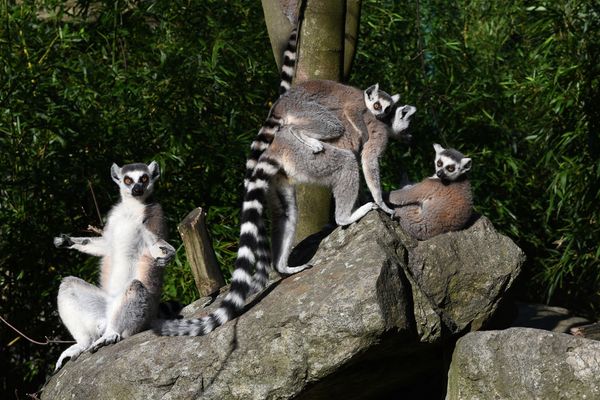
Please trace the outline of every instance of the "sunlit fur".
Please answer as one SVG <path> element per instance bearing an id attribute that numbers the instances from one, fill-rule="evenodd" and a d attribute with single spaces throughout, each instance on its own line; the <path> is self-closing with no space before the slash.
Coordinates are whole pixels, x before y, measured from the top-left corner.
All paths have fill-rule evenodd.
<path id="1" fill-rule="evenodd" d="M 165 241 L 166 231 L 162 210 L 159 204 L 148 202 L 159 175 L 158 163 L 148 164 L 129 164 L 119 168 L 115 163 L 111 168 L 111 176 L 120 189 L 121 199 L 109 212 L 106 225 L 101 237 L 73 237 L 62 235 L 53 239 L 56 247 L 74 249 L 100 258 L 100 287 L 96 286 L 75 277 L 65 277 L 60 286 L 57 300 L 59 315 L 76 342 L 61 354 L 55 368 L 60 369 L 67 358 L 74 360 L 84 351 L 94 351 L 103 346 L 108 345 L 148 328 L 151 320 L 156 317 L 161 293 L 163 268 L 175 254 L 175 249 Z"/>
<path id="2" fill-rule="evenodd" d="M 435 161 L 436 174 L 414 185 L 408 185 L 403 188 L 390 192 L 389 201 L 395 209 L 394 217 L 398 219 L 404 230 L 419 240 L 425 240 L 442 233 L 463 229 L 472 217 L 472 193 L 467 174 L 472 164 L 471 160 L 455 149 L 445 149 L 438 144 L 433 144 L 436 152 Z"/>

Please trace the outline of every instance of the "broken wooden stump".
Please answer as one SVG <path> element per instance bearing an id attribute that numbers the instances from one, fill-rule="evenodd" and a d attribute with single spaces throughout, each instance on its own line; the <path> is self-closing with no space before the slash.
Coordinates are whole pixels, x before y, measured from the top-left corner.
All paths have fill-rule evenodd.
<path id="1" fill-rule="evenodd" d="M 184 244 L 186 255 L 190 264 L 195 283 L 201 297 L 208 296 L 218 291 L 225 283 L 222 273 L 218 265 L 216 258 L 206 226 L 206 213 L 199 207 L 189 213 L 178 226 L 178 230 L 182 238 Z"/>

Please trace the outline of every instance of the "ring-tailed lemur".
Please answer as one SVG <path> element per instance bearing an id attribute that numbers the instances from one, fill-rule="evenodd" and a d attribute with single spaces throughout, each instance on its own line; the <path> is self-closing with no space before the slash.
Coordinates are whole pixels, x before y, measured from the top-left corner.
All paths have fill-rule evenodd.
<path id="1" fill-rule="evenodd" d="M 412 136 L 406 132 L 410 122 L 410 118 L 416 111 L 416 107 L 409 105 L 400 105 L 399 102 L 400 95 L 398 94 L 391 96 L 385 92 L 379 89 L 379 85 L 375 84 L 368 88 L 364 92 L 364 99 L 367 109 L 381 121 L 387 124 L 398 137 L 398 139 L 402 139 L 409 142 Z"/>
<path id="2" fill-rule="evenodd" d="M 86 350 L 95 351 L 101 347 L 115 342 L 148 328 L 150 321 L 157 316 L 162 284 L 163 269 L 175 254 L 175 249 L 165 241 L 166 231 L 162 209 L 158 203 L 151 203 L 147 201 L 160 174 L 158 164 L 153 161 L 149 165 L 138 163 L 125 165 L 121 168 L 114 163 L 111 168 L 111 176 L 120 188 L 121 199 L 109 212 L 106 225 L 101 237 L 72 237 L 63 234 L 53 239 L 56 247 L 74 249 L 101 258 L 100 283 L 99 287 L 88 283 L 80 278 L 70 276 L 62 279 L 57 298 L 59 315 L 76 342 L 62 353 L 56 364 L 57 371 L 67 358 L 75 359 Z"/>
<path id="3" fill-rule="evenodd" d="M 281 274 L 288 275 L 301 271 L 309 265 L 289 267 L 287 263 L 295 232 L 297 217 L 294 185 L 298 183 L 313 183 L 331 187 L 335 201 L 335 220 L 340 225 L 347 225 L 359 219 L 375 207 L 372 202 L 353 210 L 359 192 L 360 172 L 356 157 L 352 151 L 338 148 L 323 142 L 323 151 L 316 153 L 300 141 L 294 130 L 311 131 L 326 128 L 335 131 L 343 130 L 341 123 L 328 110 L 309 109 L 306 115 L 294 114 L 294 122 L 303 121 L 302 125 L 282 125 L 270 145 L 261 155 L 247 184 L 242 207 L 240 241 L 229 293 L 225 297 L 219 309 L 207 316 L 200 319 L 161 321 L 155 325 L 155 332 L 164 335 L 204 335 L 236 316 L 243 307 L 248 294 L 264 287 L 269 260 L 267 239 L 264 235 L 263 219 L 268 195 L 272 208 L 272 251 L 274 268 Z M 256 275 L 251 275 L 256 265 Z"/>
<path id="4" fill-rule="evenodd" d="M 315 152 L 321 151 L 321 140 L 343 149 L 352 150 L 361 161 L 364 178 L 375 203 L 388 214 L 394 213 L 382 200 L 379 169 L 379 158 L 385 150 L 388 138 L 405 139 L 401 132 L 407 128 L 411 117 L 417 109 L 412 106 L 398 106 L 399 95 L 392 96 L 380 90 L 377 84 L 364 91 L 350 86 L 327 80 L 315 80 L 303 82 L 292 88 L 292 81 L 296 64 L 298 31 L 295 27 L 290 36 L 284 53 L 280 87 L 280 99 L 293 93 L 295 103 L 301 96 L 306 104 L 312 103 L 310 107 L 320 110 L 323 108 L 333 113 L 344 126 L 345 130 L 341 132 L 321 129 L 310 132 L 306 130 L 295 134 L 300 141 L 308 146 Z M 274 104 L 265 122 L 251 145 L 251 153 L 246 163 L 245 186 L 255 167 L 258 159 L 269 145 L 280 126 L 294 124 L 293 120 L 283 121 L 274 109 Z"/>
<path id="5" fill-rule="evenodd" d="M 310 96 L 321 97 L 325 96 L 331 97 L 334 101 L 322 106 L 331 106 L 338 119 L 348 125 L 347 135 L 356 135 L 361 139 L 351 139 L 355 153 L 359 153 L 362 142 L 367 139 L 368 129 L 362 116 L 368 109 L 376 118 L 392 129 L 393 137 L 406 140 L 411 138 L 404 132 L 408 127 L 411 117 L 417 109 L 411 105 L 398 105 L 399 94 L 391 96 L 384 91 L 380 90 L 378 84 L 369 87 L 362 94 L 358 89 L 330 81 L 322 81 L 316 80 L 305 88 Z M 245 186 L 255 167 L 259 157 L 270 144 L 275 134 L 283 122 L 271 110 L 266 120 L 251 145 L 251 151 L 246 163 Z M 283 55 L 283 63 L 280 78 L 279 95 L 283 96 L 292 86 L 297 56 L 298 27 L 292 30 Z M 299 140 L 309 146 L 316 152 L 321 151 L 320 140 L 332 140 L 340 136 L 338 132 L 328 132 L 325 136 L 316 138 L 308 137 L 301 133 L 297 134 Z M 378 162 L 376 167 L 367 168 L 369 173 L 364 176 L 374 184 L 379 181 Z M 375 192 L 373 196 L 377 202 L 380 189 L 369 186 L 370 190 Z M 382 201 L 377 204 L 390 214 L 391 212 Z M 323 83 L 324 87 L 319 88 L 319 82 Z M 364 98 L 364 104 L 359 100 Z M 367 163 L 372 164 L 370 158 Z M 318 99 L 312 100 L 318 103 Z M 377 171 L 372 170 L 377 167 Z"/>
<path id="6" fill-rule="evenodd" d="M 441 233 L 462 229 L 468 222 L 472 214 L 472 193 L 467 174 L 472 164 L 471 160 L 455 149 L 445 149 L 438 144 L 433 144 L 436 153 L 435 162 L 436 174 L 414 185 L 409 185 L 390 193 L 389 201 L 395 208 L 394 216 L 399 219 L 401 225 L 406 231 L 419 240 L 425 240 Z"/>
<path id="7" fill-rule="evenodd" d="M 394 214 L 392 210 L 383 202 L 381 190 L 379 167 L 379 159 L 386 149 L 389 137 L 401 139 L 401 130 L 393 131 L 391 126 L 380 120 L 367 107 L 362 90 L 332 81 L 322 80 L 315 80 L 301 83 L 291 88 L 280 100 L 286 97 L 290 97 L 293 104 L 307 103 L 316 103 L 333 113 L 337 117 L 344 127 L 343 134 L 333 138 L 331 133 L 317 130 L 305 134 L 318 141 L 324 141 L 338 148 L 351 150 L 361 162 L 362 172 L 370 192 L 376 204 L 387 213 Z M 394 116 L 401 115 L 400 119 L 393 122 L 398 126 L 403 125 L 407 128 L 411 117 L 416 109 L 411 106 L 404 106 L 410 112 L 394 114 Z M 396 111 L 402 109 L 398 107 Z"/>
<path id="8" fill-rule="evenodd" d="M 378 120 L 365 106 L 363 90 L 329 81 L 310 81 L 290 89 L 291 78 L 296 55 L 295 33 L 287 47 L 280 89 L 281 95 L 271 108 L 268 117 L 251 146 L 251 153 L 246 164 L 245 191 L 242 209 L 239 248 L 229 292 L 216 312 L 200 319 L 161 321 L 154 326 L 155 332 L 164 335 L 204 335 L 236 316 L 242 309 L 249 294 L 263 288 L 266 284 L 272 255 L 274 268 L 281 274 L 288 275 L 304 270 L 308 265 L 291 267 L 287 264 L 296 228 L 297 214 L 294 185 L 300 183 L 314 183 L 332 188 L 335 201 L 335 218 L 338 225 L 347 225 L 359 219 L 376 206 L 370 202 L 353 211 L 358 196 L 360 181 L 360 170 L 357 157 L 362 157 L 363 170 L 370 190 L 378 205 L 390 214 L 394 212 L 383 203 L 379 180 L 378 158 L 385 148 L 388 136 L 395 133 L 383 122 Z M 263 215 L 268 196 L 272 209 L 272 254 L 269 249 Z M 404 116 L 407 122 L 411 115 Z"/>
<path id="9" fill-rule="evenodd" d="M 400 98 L 399 93 L 391 96 L 385 92 L 379 90 L 379 83 L 371 86 L 364 91 L 364 97 L 365 105 L 369 111 L 375 115 L 378 119 L 390 125 L 391 118 L 395 116 L 394 107 L 398 102 Z"/>

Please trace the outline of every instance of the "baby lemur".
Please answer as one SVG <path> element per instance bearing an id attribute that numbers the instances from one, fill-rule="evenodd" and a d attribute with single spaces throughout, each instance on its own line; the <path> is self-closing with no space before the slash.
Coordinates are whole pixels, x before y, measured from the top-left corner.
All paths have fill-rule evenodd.
<path id="1" fill-rule="evenodd" d="M 418 240 L 425 240 L 442 233 L 463 229 L 468 222 L 472 214 L 472 193 L 467 174 L 472 164 L 471 160 L 455 149 L 445 149 L 438 144 L 433 144 L 436 153 L 435 162 L 436 174 L 414 185 L 408 185 L 398 190 L 392 191 L 389 196 L 389 203 L 395 208 L 394 217 L 399 219 L 402 228 Z"/>
<path id="2" fill-rule="evenodd" d="M 101 347 L 118 341 L 148 328 L 151 320 L 156 317 L 161 293 L 163 269 L 175 254 L 175 249 L 165 241 L 166 229 L 161 205 L 147 202 L 160 175 L 158 164 L 153 161 L 149 165 L 138 163 L 125 165 L 121 168 L 114 163 L 111 168 L 111 176 L 120 189 L 121 200 L 109 211 L 106 225 L 101 237 L 73 237 L 63 234 L 53 239 L 56 247 L 74 249 L 101 258 L 100 283 L 99 287 L 88 283 L 80 278 L 70 276 L 63 279 L 58 292 L 58 309 L 60 317 L 76 342 L 62 353 L 56 364 L 56 370 L 60 369 L 67 358 L 75 359 L 86 350 L 95 351 Z"/>

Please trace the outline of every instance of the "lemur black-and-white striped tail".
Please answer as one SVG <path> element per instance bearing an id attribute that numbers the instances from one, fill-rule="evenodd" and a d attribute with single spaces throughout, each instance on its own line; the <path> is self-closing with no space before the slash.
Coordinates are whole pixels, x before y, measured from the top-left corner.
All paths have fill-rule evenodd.
<path id="1" fill-rule="evenodd" d="M 287 43 L 286 48 L 283 54 L 283 60 L 281 72 L 281 80 L 279 88 L 279 92 L 280 96 L 287 92 L 291 87 L 294 74 L 297 54 L 297 35 L 298 31 L 297 28 L 294 28 L 291 33 Z"/>
<path id="2" fill-rule="evenodd" d="M 158 320 L 154 323 L 153 330 L 160 335 L 177 336 L 181 335 L 198 336 L 205 335 L 238 315 L 242 310 L 249 295 L 265 286 L 267 277 L 260 274 L 252 275 L 253 268 L 266 270 L 270 262 L 268 243 L 265 233 L 263 214 L 266 202 L 266 196 L 271 178 L 280 170 L 281 166 L 275 161 L 262 156 L 257 164 L 245 190 L 241 219 L 240 238 L 238 252 L 229 292 L 223 300 L 219 308 L 208 316 L 198 319 Z"/>
<path id="3" fill-rule="evenodd" d="M 247 160 L 244 182 L 245 194 L 242 210 L 240 240 L 237 258 L 229 292 L 218 309 L 208 316 L 198 319 L 160 320 L 155 322 L 153 328 L 156 333 L 162 335 L 181 335 L 200 336 L 208 333 L 236 316 L 243 308 L 246 298 L 254 291 L 262 290 L 267 285 L 270 253 L 266 229 L 264 224 L 263 213 L 270 178 L 276 174 L 280 167 L 276 162 L 268 159 L 259 161 L 260 157 L 272 142 L 275 134 L 281 125 L 281 120 L 270 113 L 251 145 L 251 152 Z M 297 52 L 297 28 L 293 28 L 284 52 L 279 91 L 280 96 L 287 92 L 291 86 L 294 74 Z M 257 269 L 252 276 L 253 267 Z"/>
<path id="4" fill-rule="evenodd" d="M 251 145 L 251 151 L 246 163 L 246 169 L 244 181 L 244 188 L 247 189 L 249 181 L 253 174 L 258 161 L 261 156 L 271 144 L 282 123 L 281 119 L 273 114 L 273 109 L 271 109 L 267 118 Z M 298 26 L 291 31 L 283 56 L 279 91 L 280 97 L 290 89 L 294 75 L 297 55 Z M 257 261 L 256 268 L 256 272 L 253 277 L 254 282 L 257 290 L 261 290 L 266 286 L 268 279 L 268 270 L 270 262 L 270 249 L 267 240 L 267 236 L 266 229 L 262 220 L 258 227 L 259 237 L 263 239 L 259 245 L 258 252 L 265 261 Z"/>
<path id="5" fill-rule="evenodd" d="M 259 158 L 270 145 L 272 142 L 275 134 L 280 127 L 282 120 L 272 115 L 272 110 L 271 110 L 266 120 L 263 124 L 256 137 L 251 144 L 251 151 L 246 162 L 246 168 L 244 180 L 244 188 L 247 189 L 248 184 L 257 164 Z"/>
<path id="6" fill-rule="evenodd" d="M 271 143 L 275 135 L 281 124 L 281 120 L 272 114 L 272 109 L 265 122 L 259 131 L 257 136 L 251 144 L 251 152 L 246 163 L 246 169 L 244 183 L 244 187 L 246 187 L 249 179 L 252 174 L 258 159 Z M 291 33 L 286 46 L 283 56 L 283 63 L 281 73 L 281 79 L 279 89 L 280 96 L 287 92 L 291 86 L 294 74 L 295 66 L 297 55 L 297 35 L 298 29 L 294 28 Z"/>

